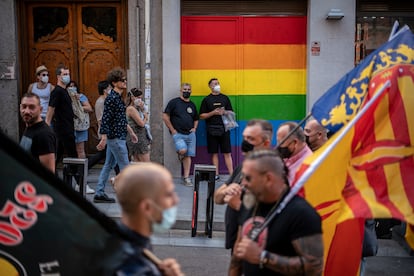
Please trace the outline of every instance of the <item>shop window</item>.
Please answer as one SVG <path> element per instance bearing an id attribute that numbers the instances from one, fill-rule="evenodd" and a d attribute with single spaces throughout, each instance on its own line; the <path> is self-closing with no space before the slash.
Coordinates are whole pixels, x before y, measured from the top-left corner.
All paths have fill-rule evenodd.
<path id="1" fill-rule="evenodd" d="M 399 21 L 400 27 L 407 25 L 414 31 L 414 17 L 380 16 L 358 16 L 356 22 L 355 49 L 355 65 L 359 64 L 364 58 L 383 44 L 388 40 L 393 26 L 395 21 Z"/>

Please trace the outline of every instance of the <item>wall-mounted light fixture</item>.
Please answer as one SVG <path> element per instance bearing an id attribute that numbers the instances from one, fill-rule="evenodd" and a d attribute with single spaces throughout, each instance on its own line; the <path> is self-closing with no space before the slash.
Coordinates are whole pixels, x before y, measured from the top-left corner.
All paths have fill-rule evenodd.
<path id="1" fill-rule="evenodd" d="M 344 17 L 344 13 L 340 10 L 342 9 L 331 9 L 328 13 L 326 19 L 329 20 L 340 20 Z"/>

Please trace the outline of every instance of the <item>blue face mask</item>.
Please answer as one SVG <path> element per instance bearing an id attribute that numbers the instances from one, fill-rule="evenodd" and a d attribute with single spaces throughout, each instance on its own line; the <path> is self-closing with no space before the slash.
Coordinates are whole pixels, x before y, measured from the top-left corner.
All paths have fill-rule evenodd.
<path id="1" fill-rule="evenodd" d="M 62 75 L 62 80 L 63 84 L 68 85 L 70 82 L 70 75 L 64 75 L 63 77 Z"/>
<path id="2" fill-rule="evenodd" d="M 177 206 L 173 206 L 173 207 L 166 209 L 162 211 L 162 218 L 161 222 L 153 222 L 152 224 L 152 228 L 154 233 L 164 233 L 170 229 L 175 224 L 176 220 L 177 210 Z M 157 208 L 162 209 L 159 207 L 154 203 Z"/>

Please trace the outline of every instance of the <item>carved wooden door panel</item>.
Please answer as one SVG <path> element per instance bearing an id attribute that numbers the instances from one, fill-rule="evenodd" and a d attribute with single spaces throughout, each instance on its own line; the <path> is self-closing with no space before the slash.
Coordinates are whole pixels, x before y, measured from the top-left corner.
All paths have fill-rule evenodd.
<path id="1" fill-rule="evenodd" d="M 71 79 L 76 81 L 81 92 L 85 94 L 93 107 L 98 96 L 97 85 L 99 81 L 106 79 L 106 75 L 109 70 L 116 66 L 124 67 L 124 35 L 122 25 L 122 19 L 121 1 L 89 2 L 83 1 L 69 2 L 71 1 L 59 2 L 51 1 L 39 3 L 28 3 L 26 7 L 27 22 L 26 27 L 28 50 L 27 56 L 23 55 L 22 66 L 27 66 L 22 71 L 29 76 L 24 87 L 35 80 L 34 72 L 36 67 L 42 64 L 48 66 L 50 82 L 56 84 L 55 68 L 60 64 L 64 64 L 68 66 L 71 72 Z M 91 113 L 91 128 L 89 132 L 89 138 L 88 153 L 94 152 L 97 140 L 97 127 L 95 115 Z"/>
<path id="2" fill-rule="evenodd" d="M 108 4 L 81 4 L 77 5 L 76 14 L 77 12 L 76 28 L 78 32 L 76 40 L 77 48 L 77 63 L 79 84 L 83 91 L 87 92 L 89 99 L 93 104 L 98 97 L 97 86 L 99 81 L 106 79 L 107 72 L 115 66 L 119 66 L 123 67 L 124 63 L 123 57 L 122 30 L 121 26 L 122 22 L 121 11 L 119 3 Z"/>

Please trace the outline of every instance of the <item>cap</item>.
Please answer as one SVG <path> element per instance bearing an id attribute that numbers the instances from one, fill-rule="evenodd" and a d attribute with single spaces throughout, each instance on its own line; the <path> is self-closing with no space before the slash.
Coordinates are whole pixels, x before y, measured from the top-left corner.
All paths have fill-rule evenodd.
<path id="1" fill-rule="evenodd" d="M 43 65 L 42 65 L 36 68 L 36 75 L 37 75 L 44 71 L 48 71 L 47 67 Z"/>

